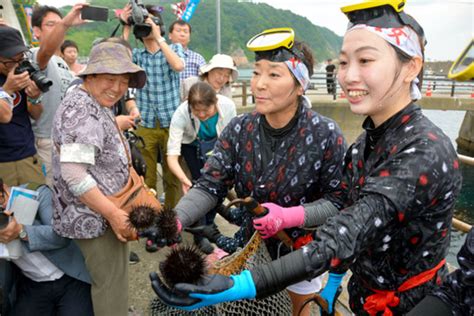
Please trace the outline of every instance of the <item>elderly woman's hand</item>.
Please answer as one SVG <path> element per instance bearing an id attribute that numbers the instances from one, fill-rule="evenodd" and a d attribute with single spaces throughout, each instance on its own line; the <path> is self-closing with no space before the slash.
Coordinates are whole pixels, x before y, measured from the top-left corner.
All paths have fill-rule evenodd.
<path id="1" fill-rule="evenodd" d="M 107 219 L 118 240 L 125 242 L 138 239 L 138 235 L 135 229 L 132 228 L 129 223 L 129 217 L 128 213 L 121 209 L 117 208 L 117 209 L 112 216 L 107 217 Z"/>

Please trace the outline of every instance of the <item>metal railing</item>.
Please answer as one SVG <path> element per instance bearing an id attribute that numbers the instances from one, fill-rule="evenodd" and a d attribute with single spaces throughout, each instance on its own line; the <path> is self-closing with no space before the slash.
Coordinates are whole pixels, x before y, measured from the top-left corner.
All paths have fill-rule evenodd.
<path id="1" fill-rule="evenodd" d="M 449 97 L 464 98 L 474 97 L 474 82 L 456 82 L 441 75 L 425 75 L 422 87 L 422 92 L 423 96 L 428 96 L 433 95 Z M 314 74 L 311 78 L 311 84 L 309 89 L 307 92 L 308 95 L 319 95 L 332 96 L 333 100 L 343 97 L 341 88 L 335 79 L 335 88 L 332 94 L 328 94 L 326 79 L 326 74 L 320 72 Z M 250 88 L 250 77 L 240 76 L 238 81 L 231 85 L 235 88 L 233 98 L 242 98 L 242 105 L 245 106 L 248 102 L 248 97 L 252 95 Z"/>

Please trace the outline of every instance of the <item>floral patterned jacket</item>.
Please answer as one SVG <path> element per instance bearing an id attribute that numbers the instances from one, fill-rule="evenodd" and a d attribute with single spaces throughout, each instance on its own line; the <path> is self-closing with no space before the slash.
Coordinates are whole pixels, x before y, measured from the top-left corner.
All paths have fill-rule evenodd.
<path id="1" fill-rule="evenodd" d="M 202 176 L 197 183 L 196 187 L 224 199 L 229 189 L 234 186 L 238 197 L 244 198 L 251 196 L 261 203 L 266 202 L 272 202 L 287 207 L 311 202 L 339 190 L 342 168 L 343 158 L 346 147 L 342 132 L 335 122 L 309 109 L 307 99 L 303 98 L 300 105 L 299 118 L 295 126 L 285 137 L 275 152 L 271 161 L 268 165 L 263 165 L 261 153 L 262 144 L 259 132 L 259 127 L 261 116 L 257 111 L 241 115 L 233 119 L 221 134 L 214 148 L 214 153 L 207 161 L 204 167 Z M 244 213 L 248 217 L 244 220 L 246 226 L 240 229 L 248 230 L 238 242 L 243 246 L 253 231 L 250 214 Z M 303 229 L 291 229 L 286 232 L 294 239 L 306 234 Z"/>

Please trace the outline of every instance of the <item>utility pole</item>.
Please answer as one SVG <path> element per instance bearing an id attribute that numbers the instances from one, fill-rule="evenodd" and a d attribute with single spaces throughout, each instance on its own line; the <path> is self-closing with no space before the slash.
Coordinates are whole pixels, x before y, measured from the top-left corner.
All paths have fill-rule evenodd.
<path id="1" fill-rule="evenodd" d="M 216 43 L 217 53 L 220 54 L 221 52 L 221 25 L 220 16 L 221 18 L 220 9 L 220 0 L 216 0 Z"/>

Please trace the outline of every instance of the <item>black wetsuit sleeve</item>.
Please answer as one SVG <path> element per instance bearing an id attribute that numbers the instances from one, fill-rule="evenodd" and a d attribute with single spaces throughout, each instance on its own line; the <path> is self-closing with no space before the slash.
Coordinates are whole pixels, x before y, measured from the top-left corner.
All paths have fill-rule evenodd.
<path id="1" fill-rule="evenodd" d="M 329 269 L 331 260 L 336 257 L 340 263 L 335 272 L 346 271 L 356 256 L 364 249 L 371 246 L 379 231 L 384 229 L 385 225 L 390 221 L 393 214 L 393 206 L 382 196 L 373 194 L 364 197 L 352 206 L 329 218 L 324 225 L 320 226 L 314 234 L 314 240 L 302 248 L 265 265 L 254 268 L 251 272 L 257 289 L 257 297 L 264 297 L 275 293 L 290 285 L 306 279 L 311 279 L 322 274 Z"/>
<path id="2" fill-rule="evenodd" d="M 183 226 L 183 227 L 187 227 L 191 225 L 206 214 L 218 204 L 218 198 L 214 195 L 204 190 L 197 188 L 191 188 L 186 195 L 182 197 L 176 206 L 175 211 L 177 212 L 178 218 Z"/>

